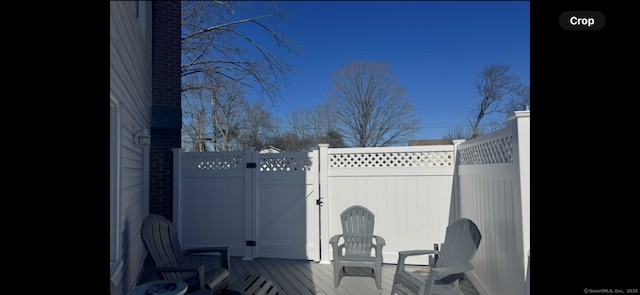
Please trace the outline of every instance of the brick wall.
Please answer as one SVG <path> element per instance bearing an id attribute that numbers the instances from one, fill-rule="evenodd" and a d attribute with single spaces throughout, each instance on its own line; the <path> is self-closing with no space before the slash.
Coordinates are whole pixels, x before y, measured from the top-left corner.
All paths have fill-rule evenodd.
<path id="1" fill-rule="evenodd" d="M 173 158 L 172 149 L 181 147 L 181 36 L 181 1 L 153 1 L 152 48 L 152 103 L 151 126 L 150 165 L 150 200 L 149 209 L 151 214 L 159 214 L 173 221 Z"/>

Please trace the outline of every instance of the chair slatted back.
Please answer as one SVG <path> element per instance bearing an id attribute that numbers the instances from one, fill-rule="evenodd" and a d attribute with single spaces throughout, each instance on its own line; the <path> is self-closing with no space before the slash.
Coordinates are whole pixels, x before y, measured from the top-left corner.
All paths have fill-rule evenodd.
<path id="1" fill-rule="evenodd" d="M 459 265 L 463 263 L 469 263 L 474 256 L 479 246 L 481 235 L 479 230 L 474 222 L 469 219 L 462 218 L 449 225 L 446 230 L 445 240 L 436 263 L 436 267 L 443 267 Z"/>
<path id="2" fill-rule="evenodd" d="M 177 230 L 174 224 L 162 216 L 151 214 L 146 217 L 141 228 L 141 236 L 144 244 L 147 250 L 152 257 L 157 267 L 174 267 L 180 265 L 182 257 L 182 252 L 179 241 Z M 180 273 L 162 273 L 164 279 L 179 280 L 194 274 Z"/>
<path id="3" fill-rule="evenodd" d="M 345 255 L 355 255 L 370 256 L 373 243 L 374 222 L 375 216 L 371 211 L 364 207 L 357 205 L 355 205 L 348 208 L 341 213 L 340 217 L 342 225 L 345 250 Z"/>

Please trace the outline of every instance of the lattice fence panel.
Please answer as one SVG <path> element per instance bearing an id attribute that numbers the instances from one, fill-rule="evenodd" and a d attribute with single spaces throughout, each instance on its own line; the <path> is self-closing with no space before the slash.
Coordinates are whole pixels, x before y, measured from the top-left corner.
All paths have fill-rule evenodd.
<path id="1" fill-rule="evenodd" d="M 512 136 L 505 137 L 475 145 L 459 150 L 458 155 L 460 165 L 481 164 L 509 163 L 513 162 L 513 155 Z"/>
<path id="2" fill-rule="evenodd" d="M 191 169 L 214 170 L 222 170 L 238 168 L 242 168 L 244 161 L 244 157 L 240 155 L 232 156 L 199 156 L 191 155 L 188 157 L 184 157 L 182 161 L 183 168 Z"/>
<path id="3" fill-rule="evenodd" d="M 308 158 L 284 157 L 271 157 L 267 158 L 260 158 L 260 172 L 274 172 L 285 171 L 289 172 L 304 171 L 310 171 L 312 166 L 312 161 Z"/>
<path id="4" fill-rule="evenodd" d="M 435 166 L 449 166 L 453 165 L 453 152 L 449 151 L 443 151 L 439 152 L 399 152 L 377 153 L 360 153 L 338 154 L 333 154 L 329 155 L 330 167 L 412 167 Z"/>

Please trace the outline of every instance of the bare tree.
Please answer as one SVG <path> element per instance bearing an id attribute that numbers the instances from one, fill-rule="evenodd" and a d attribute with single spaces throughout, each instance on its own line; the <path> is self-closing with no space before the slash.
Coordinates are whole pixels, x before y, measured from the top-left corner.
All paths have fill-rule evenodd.
<path id="1" fill-rule="evenodd" d="M 259 102 L 246 102 L 242 105 L 244 114 L 244 119 L 240 130 L 239 138 L 241 147 L 253 147 L 254 149 L 258 149 L 266 144 L 268 135 L 271 133 L 271 113 L 267 111 L 263 103 Z"/>
<path id="2" fill-rule="evenodd" d="M 182 60 L 181 73 L 183 80 L 183 91 L 203 87 L 197 82 L 203 79 L 183 79 L 192 76 L 215 75 L 228 80 L 235 81 L 246 87 L 259 91 L 274 102 L 280 97 L 279 85 L 286 82 L 286 75 L 293 70 L 284 60 L 264 44 L 259 44 L 255 41 L 258 37 L 247 35 L 246 26 L 252 26 L 257 29 L 251 32 L 261 32 L 271 37 L 275 46 L 270 48 L 282 50 L 288 54 L 296 54 L 298 49 L 295 44 L 275 29 L 275 24 L 279 22 L 286 22 L 287 18 L 274 2 L 270 2 L 266 5 L 261 5 L 262 10 L 253 7 L 251 1 L 182 1 Z"/>
<path id="3" fill-rule="evenodd" d="M 269 138 L 269 143 L 274 146 L 284 150 L 287 152 L 306 152 L 312 144 L 308 141 L 291 131 L 287 131 L 280 134 L 275 135 Z"/>
<path id="4" fill-rule="evenodd" d="M 342 136 L 337 130 L 336 121 L 335 117 L 328 104 L 324 103 L 313 108 L 309 114 L 309 119 L 311 122 L 312 127 L 312 132 L 314 139 L 314 143 L 328 143 L 326 140 L 330 138 L 337 144 L 342 140 Z"/>
<path id="5" fill-rule="evenodd" d="M 292 70 L 282 57 L 276 53 L 296 54 L 297 50 L 296 45 L 275 29 L 277 24 L 286 22 L 286 15 L 272 2 L 263 2 L 254 7 L 250 1 L 183 1 L 182 6 L 182 63 L 181 67 L 183 104 L 185 112 L 183 116 L 183 144 L 193 150 L 203 151 L 210 150 L 230 150 L 242 148 L 242 143 L 247 141 L 245 137 L 241 143 L 238 119 L 245 112 L 238 109 L 244 102 L 245 88 L 261 93 L 275 105 L 280 95 L 279 87 L 286 82 L 287 74 Z M 260 44 L 261 35 L 271 37 L 273 44 Z M 201 116 L 207 114 L 206 119 Z"/>
<path id="6" fill-rule="evenodd" d="M 238 82 L 232 81 L 223 81 L 217 80 L 216 87 L 211 91 L 212 109 L 211 115 L 213 135 L 212 139 L 215 151 L 230 151 L 242 148 L 238 145 L 238 139 L 240 126 L 246 118 L 241 106 L 245 103 L 244 92 L 240 87 Z"/>
<path id="7" fill-rule="evenodd" d="M 365 62 L 360 61 L 347 64 L 332 75 L 333 89 L 327 101 L 337 121 L 339 131 L 352 146 L 364 147 L 383 146 L 389 146 L 408 141 L 415 133 L 418 124 L 413 106 L 408 101 L 406 91 L 396 83 L 394 76 L 388 64 L 383 62 Z"/>
<path id="8" fill-rule="evenodd" d="M 309 109 L 297 109 L 293 110 L 285 117 L 287 124 L 287 131 L 275 136 L 269 139 L 274 142 L 273 146 L 281 147 L 288 151 L 310 151 L 320 143 L 328 143 L 333 147 L 345 147 L 342 136 L 336 129 L 335 121 L 332 117 L 331 109 L 326 104 L 322 104 Z M 281 145 L 275 145 L 276 142 Z"/>
<path id="9" fill-rule="evenodd" d="M 511 115 L 516 111 L 530 110 L 530 87 L 524 84 L 520 84 L 515 88 L 513 96 L 504 106 L 502 112 L 507 116 Z"/>
<path id="10" fill-rule="evenodd" d="M 478 136 L 482 133 L 481 127 L 481 123 L 483 119 L 493 113 L 501 111 L 500 107 L 504 97 L 508 97 L 514 94 L 520 84 L 518 77 L 513 74 L 509 73 L 509 66 L 505 65 L 490 65 L 478 73 L 474 82 L 474 86 L 476 93 L 481 99 L 470 120 L 471 132 L 470 137 L 474 138 Z"/>
<path id="11" fill-rule="evenodd" d="M 344 141 L 343 137 L 337 130 L 331 129 L 329 129 L 326 134 L 325 136 L 321 137 L 318 141 L 318 143 L 328 143 L 329 147 L 336 148 L 343 148 L 348 146 L 344 143 Z"/>
<path id="12" fill-rule="evenodd" d="M 222 151 L 234 150 L 239 148 L 237 141 L 239 125 L 245 119 L 241 106 L 244 102 L 244 92 L 237 82 L 221 79 L 217 75 L 202 76 L 201 87 L 183 92 L 183 97 L 188 95 L 189 99 L 183 99 L 183 146 L 191 151 L 207 151 L 211 150 Z"/>
<path id="13" fill-rule="evenodd" d="M 192 94 L 192 99 L 184 101 L 182 105 L 182 146 L 188 151 L 195 151 L 202 152 L 210 150 L 206 143 L 207 137 L 207 127 L 210 123 L 209 117 L 206 110 L 210 108 L 209 100 L 208 97 L 204 97 L 205 92 L 196 92 Z"/>
<path id="14" fill-rule="evenodd" d="M 470 133 L 467 129 L 467 128 L 460 126 L 456 126 L 449 130 L 448 134 L 443 137 L 443 139 L 449 139 L 453 140 L 458 139 L 463 139 L 467 137 Z"/>
<path id="15" fill-rule="evenodd" d="M 310 141 L 314 139 L 314 132 L 313 128 L 314 124 L 314 115 L 312 110 L 308 109 L 295 109 L 290 112 L 286 115 L 285 119 L 288 125 L 289 132 L 295 135 L 300 139 Z"/>

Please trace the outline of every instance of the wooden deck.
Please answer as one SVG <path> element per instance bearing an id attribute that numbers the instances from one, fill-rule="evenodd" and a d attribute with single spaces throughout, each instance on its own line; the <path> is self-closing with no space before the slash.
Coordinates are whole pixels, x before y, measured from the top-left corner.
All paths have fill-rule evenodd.
<path id="1" fill-rule="evenodd" d="M 347 276 L 342 277 L 339 287 L 334 288 L 333 277 L 333 265 L 317 263 L 313 261 L 266 258 L 261 258 L 253 260 L 243 260 L 239 257 L 231 257 L 230 281 L 233 281 L 246 272 L 255 272 L 268 278 L 276 284 L 281 290 L 280 294 L 287 295 L 305 295 L 309 294 L 336 295 L 390 294 L 396 266 L 395 264 L 384 264 L 382 271 L 382 290 L 378 290 L 375 285 L 375 281 L 370 269 L 350 268 L 346 269 Z M 461 288 L 465 295 L 475 295 L 479 294 L 467 278 L 460 280 Z M 410 266 L 416 270 L 425 270 L 426 267 Z M 141 283 L 150 279 L 146 278 Z"/>

